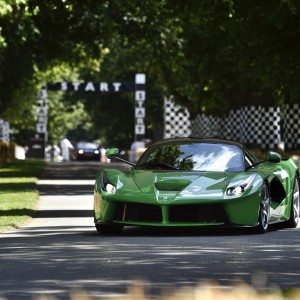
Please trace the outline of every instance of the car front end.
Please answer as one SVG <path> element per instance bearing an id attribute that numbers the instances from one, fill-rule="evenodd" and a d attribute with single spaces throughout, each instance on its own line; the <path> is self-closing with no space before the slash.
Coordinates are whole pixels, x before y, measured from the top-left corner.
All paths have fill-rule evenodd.
<path id="1" fill-rule="evenodd" d="M 144 170 L 132 170 L 124 172 L 106 169 L 97 177 L 94 194 L 95 224 L 117 224 L 137 226 L 181 227 L 208 226 L 257 226 L 259 206 L 259 196 L 261 191 L 262 177 L 255 173 L 243 174 L 220 172 L 171 172 Z"/>

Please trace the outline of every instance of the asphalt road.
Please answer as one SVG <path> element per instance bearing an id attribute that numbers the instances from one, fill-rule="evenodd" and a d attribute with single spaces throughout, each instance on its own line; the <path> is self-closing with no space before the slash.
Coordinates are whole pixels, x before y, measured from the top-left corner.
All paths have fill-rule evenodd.
<path id="1" fill-rule="evenodd" d="M 137 280 L 144 280 L 149 294 L 158 294 L 166 289 L 182 286 L 193 286 L 209 279 L 216 280 L 222 287 L 228 287 L 241 280 L 251 284 L 260 289 L 300 287 L 300 248 L 299 229 L 283 229 L 277 226 L 272 228 L 268 233 L 261 235 L 239 230 L 171 230 L 128 228 L 119 236 L 99 236 L 94 228 L 92 215 L 93 189 L 95 175 L 101 166 L 97 163 L 86 162 L 80 163 L 49 163 L 39 183 L 41 198 L 36 217 L 24 229 L 0 235 L 0 296 L 9 299 L 31 299 L 36 296 L 50 294 L 58 299 L 68 299 L 71 292 L 80 289 L 93 296 L 113 295 L 125 293 L 129 285 Z"/>

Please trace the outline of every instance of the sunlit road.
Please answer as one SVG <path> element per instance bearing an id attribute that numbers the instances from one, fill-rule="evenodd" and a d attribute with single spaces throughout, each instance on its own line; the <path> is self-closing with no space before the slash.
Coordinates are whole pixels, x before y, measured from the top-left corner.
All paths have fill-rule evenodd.
<path id="1" fill-rule="evenodd" d="M 283 288 L 300 287 L 300 229 L 288 229 L 272 228 L 270 232 L 260 235 L 238 230 L 234 231 L 222 230 L 215 231 L 207 230 L 168 230 L 128 228 L 120 236 L 99 236 L 94 228 L 92 214 L 92 194 L 95 175 L 100 166 L 96 163 L 75 163 L 49 164 L 40 181 L 39 187 L 41 198 L 38 215 L 23 229 L 7 234 L 0 235 L 0 297 L 11 299 L 29 299 L 41 294 L 51 294 L 59 299 L 68 298 L 71 292 L 80 289 L 93 296 L 125 293 L 128 285 L 139 278 L 149 284 L 148 293 L 158 293 L 166 288 L 185 285 L 194 285 L 207 279 L 213 279 L 223 286 L 229 286 L 238 281 L 243 280 L 254 285 L 258 288 L 266 288 L 279 287 Z"/>

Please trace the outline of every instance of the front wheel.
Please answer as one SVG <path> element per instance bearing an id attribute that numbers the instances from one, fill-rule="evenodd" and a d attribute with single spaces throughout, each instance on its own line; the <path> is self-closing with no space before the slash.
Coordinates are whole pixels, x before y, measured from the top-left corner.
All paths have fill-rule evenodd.
<path id="1" fill-rule="evenodd" d="M 111 225 L 99 224 L 95 224 L 96 230 L 97 230 L 99 234 L 118 234 L 122 232 L 124 227 L 125 226 L 119 225 Z"/>
<path id="2" fill-rule="evenodd" d="M 263 233 L 267 231 L 269 226 L 270 208 L 270 199 L 269 192 L 268 188 L 266 184 L 263 184 L 260 197 L 260 206 L 259 213 L 258 226 L 257 224 L 256 231 L 259 233 Z"/>
<path id="3" fill-rule="evenodd" d="M 292 193 L 291 206 L 290 218 L 289 219 L 286 223 L 287 227 L 293 228 L 297 227 L 297 226 L 299 222 L 299 210 L 300 204 L 299 185 L 299 180 L 296 175 L 295 179 L 293 191 Z"/>

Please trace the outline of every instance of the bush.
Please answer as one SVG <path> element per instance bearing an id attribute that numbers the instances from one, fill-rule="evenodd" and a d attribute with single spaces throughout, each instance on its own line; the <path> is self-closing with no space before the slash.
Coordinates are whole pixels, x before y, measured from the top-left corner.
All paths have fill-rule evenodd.
<path id="1" fill-rule="evenodd" d="M 0 141 L 0 164 L 5 164 L 7 162 L 8 156 L 8 143 L 4 142 L 5 141 Z"/>
<path id="2" fill-rule="evenodd" d="M 13 161 L 15 158 L 15 152 L 16 144 L 11 142 L 9 143 L 2 141 L 0 141 L 0 165 L 2 165 L 8 162 L 9 161 Z"/>
<path id="3" fill-rule="evenodd" d="M 15 157 L 16 144 L 12 142 L 11 142 L 8 144 L 7 161 L 12 161 L 16 158 Z"/>

